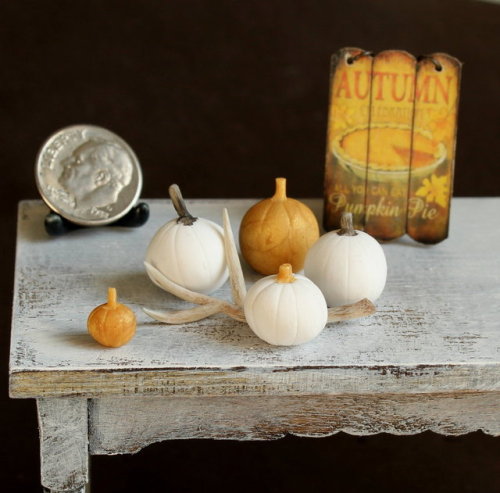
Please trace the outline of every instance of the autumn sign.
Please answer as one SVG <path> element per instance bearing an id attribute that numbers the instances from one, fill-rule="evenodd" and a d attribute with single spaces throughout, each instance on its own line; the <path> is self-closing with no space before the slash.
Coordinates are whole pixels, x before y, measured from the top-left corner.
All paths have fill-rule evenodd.
<path id="1" fill-rule="evenodd" d="M 333 56 L 332 64 L 325 178 L 325 204 L 324 225 L 327 230 L 338 228 L 341 214 L 345 211 L 353 213 L 355 227 L 364 230 L 381 240 L 389 240 L 407 233 L 415 239 L 425 243 L 437 243 L 447 237 L 453 177 L 460 70 L 460 62 L 446 54 L 435 54 L 418 60 L 408 53 L 401 51 L 385 51 L 375 56 L 354 48 L 345 48 Z"/>

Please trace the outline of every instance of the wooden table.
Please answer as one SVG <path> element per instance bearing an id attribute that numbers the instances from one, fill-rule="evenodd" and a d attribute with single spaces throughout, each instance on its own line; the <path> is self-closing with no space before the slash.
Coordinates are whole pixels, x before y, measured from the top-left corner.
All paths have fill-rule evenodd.
<path id="1" fill-rule="evenodd" d="M 221 315 L 181 326 L 166 326 L 149 319 L 140 308 L 182 308 L 187 305 L 153 285 L 142 267 L 146 246 L 157 228 L 175 215 L 169 201 L 151 200 L 152 219 L 140 229 L 101 228 L 76 231 L 59 238 L 48 238 L 42 226 L 47 209 L 38 200 L 20 203 L 10 367 L 10 393 L 13 398 L 37 398 L 40 428 L 42 485 L 50 491 L 84 491 L 88 482 L 88 454 L 130 453 L 159 440 L 193 438 L 273 439 L 289 433 L 304 436 L 326 436 L 341 431 L 362 436 L 382 432 L 403 435 L 429 430 L 453 436 L 479 430 L 492 435 L 500 435 L 500 198 L 453 200 L 450 238 L 435 246 L 422 246 L 405 237 L 383 245 L 389 268 L 386 290 L 377 302 L 378 313 L 368 318 L 328 325 L 316 340 L 299 347 L 272 347 L 259 340 L 246 325 Z M 127 345 L 117 349 L 102 348 L 87 335 L 86 320 L 91 308 L 105 301 L 107 286 L 116 286 L 120 300 L 134 309 L 138 318 L 137 336 Z M 221 222 L 222 207 L 228 207 L 234 232 L 252 200 L 188 200 L 192 213 Z M 306 201 L 320 216 L 321 200 Z M 227 285 L 216 296 L 230 298 Z M 249 285 L 258 277 L 245 270 Z"/>

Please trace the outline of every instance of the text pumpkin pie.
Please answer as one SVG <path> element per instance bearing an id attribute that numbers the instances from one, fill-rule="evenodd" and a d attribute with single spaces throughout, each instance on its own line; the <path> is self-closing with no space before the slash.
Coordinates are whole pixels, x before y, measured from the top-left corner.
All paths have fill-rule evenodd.
<path id="1" fill-rule="evenodd" d="M 402 50 L 387 50 L 376 54 L 357 48 L 343 48 L 332 56 L 324 188 L 325 192 L 323 223 L 326 231 L 338 229 L 341 215 L 345 212 L 352 213 L 355 226 L 380 240 L 387 241 L 408 233 L 412 238 L 424 243 L 437 243 L 447 237 L 453 182 L 461 64 L 457 59 L 442 53 L 416 57 Z"/>

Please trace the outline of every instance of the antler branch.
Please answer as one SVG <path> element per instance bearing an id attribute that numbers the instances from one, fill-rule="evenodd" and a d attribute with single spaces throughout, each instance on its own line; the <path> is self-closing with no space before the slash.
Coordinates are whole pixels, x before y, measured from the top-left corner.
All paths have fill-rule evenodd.
<path id="1" fill-rule="evenodd" d="M 181 310 L 154 310 L 147 308 L 143 308 L 144 312 L 153 319 L 170 324 L 179 324 L 197 321 L 218 313 L 224 313 L 236 320 L 244 322 L 246 321 L 243 309 L 244 300 L 246 295 L 246 287 L 242 269 L 236 247 L 227 209 L 224 207 L 223 214 L 224 240 L 226 260 L 228 266 L 233 303 L 193 291 L 181 286 L 168 278 L 148 262 L 144 262 L 147 272 L 157 285 L 179 298 L 199 306 Z M 366 298 L 356 303 L 328 309 L 328 322 L 334 322 L 363 317 L 373 314 L 376 310 L 372 302 Z"/>

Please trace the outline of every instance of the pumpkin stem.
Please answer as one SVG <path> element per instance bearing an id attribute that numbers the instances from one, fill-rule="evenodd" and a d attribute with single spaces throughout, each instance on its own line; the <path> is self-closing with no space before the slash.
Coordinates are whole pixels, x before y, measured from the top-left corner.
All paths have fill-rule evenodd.
<path id="1" fill-rule="evenodd" d="M 337 231 L 337 234 L 343 236 L 356 236 L 357 232 L 354 230 L 353 223 L 353 217 L 351 212 L 342 212 L 340 221 L 341 229 Z"/>
<path id="2" fill-rule="evenodd" d="M 107 304 L 110 309 L 115 309 L 117 304 L 117 293 L 115 288 L 109 286 L 108 291 L 108 299 Z"/>
<path id="3" fill-rule="evenodd" d="M 185 203 L 181 193 L 180 189 L 177 184 L 172 184 L 169 188 L 169 194 L 175 209 L 179 217 L 177 220 L 177 223 L 182 223 L 183 225 L 190 226 L 198 219 L 191 215 L 188 210 Z"/>
<path id="4" fill-rule="evenodd" d="M 271 198 L 274 200 L 285 200 L 287 199 L 286 192 L 286 178 L 281 177 L 277 177 L 275 181 L 276 181 L 276 188 L 274 196 Z"/>
<path id="5" fill-rule="evenodd" d="M 280 265 L 279 270 L 277 276 L 277 282 L 282 283 L 291 283 L 295 281 L 295 277 L 293 275 L 292 266 L 289 262 L 284 264 Z"/>

